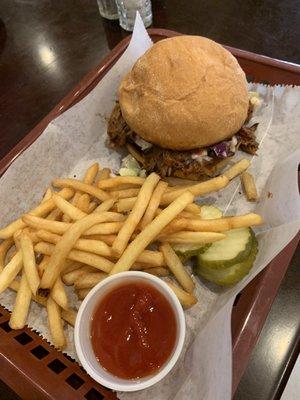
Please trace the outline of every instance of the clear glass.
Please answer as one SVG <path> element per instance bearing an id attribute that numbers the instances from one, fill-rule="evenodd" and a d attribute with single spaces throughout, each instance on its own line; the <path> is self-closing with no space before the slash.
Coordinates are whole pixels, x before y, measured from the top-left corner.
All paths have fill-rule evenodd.
<path id="1" fill-rule="evenodd" d="M 151 0 L 116 0 L 119 16 L 120 26 L 124 29 L 128 31 L 133 31 L 136 14 L 137 10 L 139 12 L 144 23 L 145 27 L 149 27 L 152 23 L 152 13 Z"/>
<path id="2" fill-rule="evenodd" d="M 111 20 L 115 20 L 119 18 L 118 13 L 117 5 L 115 0 L 97 0 L 98 5 L 100 13 L 101 16 L 107 19 Z"/>

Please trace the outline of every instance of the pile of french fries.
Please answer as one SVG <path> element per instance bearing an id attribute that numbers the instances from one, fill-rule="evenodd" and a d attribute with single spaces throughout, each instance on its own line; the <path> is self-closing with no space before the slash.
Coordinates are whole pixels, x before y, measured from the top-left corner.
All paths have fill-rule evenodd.
<path id="1" fill-rule="evenodd" d="M 9 323 L 12 329 L 21 329 L 26 323 L 31 301 L 36 302 L 47 308 L 48 321 L 53 344 L 61 349 L 67 344 L 64 332 L 64 321 L 74 326 L 77 311 L 71 308 L 65 286 L 73 286 L 79 299 L 83 299 L 92 287 L 110 275 L 129 270 L 141 270 L 164 278 L 184 307 L 189 307 L 197 302 L 194 292 L 195 282 L 172 248 L 171 243 L 210 243 L 225 238 L 227 230 L 261 224 L 262 220 L 259 215 L 251 214 L 208 220 L 201 219 L 201 207 L 194 202 L 195 197 L 220 190 L 249 167 L 248 160 L 241 160 L 220 176 L 205 182 L 172 186 L 153 173 L 146 178 L 134 177 L 111 177 L 111 171 L 106 168 L 100 170 L 99 165 L 95 163 L 87 170 L 83 179 L 55 179 L 38 206 L 0 230 L 0 293 L 9 288 L 17 292 L 14 306 Z"/>

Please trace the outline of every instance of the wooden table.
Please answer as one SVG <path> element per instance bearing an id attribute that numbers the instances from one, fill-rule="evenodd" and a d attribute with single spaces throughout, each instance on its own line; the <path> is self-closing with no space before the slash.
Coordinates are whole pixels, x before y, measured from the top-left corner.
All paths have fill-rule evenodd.
<path id="1" fill-rule="evenodd" d="M 80 80 L 91 69 L 128 33 L 119 29 L 118 22 L 105 21 L 100 17 L 95 0 L 65 0 L 60 2 L 47 0 L 29 1 L 2 0 L 0 4 L 0 50 L 1 54 L 0 69 L 0 159 L 58 103 Z M 225 44 L 293 62 L 300 63 L 300 32 L 299 28 L 300 18 L 296 1 L 288 0 L 279 5 L 276 1 L 227 0 L 219 1 L 190 0 L 186 2 L 178 0 L 153 0 L 154 26 L 176 30 L 184 33 L 204 35 Z M 279 398 L 281 392 L 292 368 L 299 344 L 300 319 L 299 312 L 300 295 L 299 291 L 300 275 L 299 267 L 300 251 L 295 256 L 282 284 L 254 351 L 247 370 L 236 393 L 235 400 L 263 400 Z M 18 398 L 3 384 L 4 389 L 0 391 L 0 399 Z"/>

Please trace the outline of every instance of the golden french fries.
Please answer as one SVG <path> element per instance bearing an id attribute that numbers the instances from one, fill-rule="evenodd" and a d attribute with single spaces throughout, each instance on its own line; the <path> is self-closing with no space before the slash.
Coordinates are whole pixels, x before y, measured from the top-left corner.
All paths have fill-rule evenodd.
<path id="1" fill-rule="evenodd" d="M 98 188 L 103 189 L 111 189 L 121 187 L 124 185 L 141 186 L 144 184 L 145 178 L 136 177 L 124 176 L 117 176 L 119 177 L 115 177 L 107 179 L 100 180 L 98 183 Z"/>
<path id="2" fill-rule="evenodd" d="M 63 309 L 67 310 L 69 308 L 68 303 L 68 298 L 62 281 L 60 276 L 59 276 L 54 284 L 54 285 L 51 291 L 51 296 L 56 303 Z"/>
<path id="3" fill-rule="evenodd" d="M 9 322 L 9 326 L 13 329 L 21 329 L 25 326 L 26 322 L 32 295 L 31 290 L 27 281 L 26 275 L 24 270 L 22 276 L 19 286 L 14 306 Z"/>
<path id="4" fill-rule="evenodd" d="M 166 236 L 160 236 L 159 235 L 158 240 L 162 242 L 177 243 L 197 243 L 201 244 L 210 243 L 224 239 L 226 236 L 225 234 L 216 232 L 194 232 L 184 231 L 180 231 Z"/>
<path id="5" fill-rule="evenodd" d="M 75 289 L 82 289 L 91 288 L 95 286 L 96 284 L 105 279 L 108 275 L 104 273 L 98 272 L 92 272 L 88 273 L 85 273 L 78 278 L 74 281 L 74 285 Z"/>
<path id="6" fill-rule="evenodd" d="M 263 223 L 263 219 L 260 215 L 252 213 L 248 214 L 230 217 L 223 217 L 218 219 L 200 220 L 185 219 L 174 221 L 174 226 L 182 226 L 186 230 L 190 231 L 207 232 L 225 232 L 232 229 L 261 225 Z"/>
<path id="7" fill-rule="evenodd" d="M 160 246 L 160 249 L 164 256 L 167 265 L 173 274 L 184 290 L 189 293 L 193 293 L 195 285 L 191 277 L 183 266 L 181 261 L 169 243 L 165 243 Z"/>
<path id="8" fill-rule="evenodd" d="M 247 172 L 243 172 L 241 176 L 241 179 L 244 190 L 248 201 L 254 201 L 252 202 L 258 201 L 259 197 L 255 183 L 253 176 L 249 173 Z"/>
<path id="9" fill-rule="evenodd" d="M 72 225 L 72 223 L 68 223 L 64 222 L 48 220 L 43 218 L 37 217 L 27 214 L 22 217 L 25 223 L 29 226 L 35 229 L 43 229 L 55 233 L 60 234 L 64 234 Z M 102 221 L 99 223 L 102 223 L 110 221 L 115 222 L 124 221 L 125 217 L 121 214 L 113 212 L 104 212 L 100 213 L 97 213 L 97 219 L 100 214 L 102 215 Z M 89 232 L 88 230 L 85 234 Z M 92 216 L 89 217 L 93 218 Z"/>
<path id="10" fill-rule="evenodd" d="M 92 202 L 91 204 L 89 195 L 85 193 L 85 194 L 80 195 L 80 196 L 77 202 L 76 207 L 80 210 L 86 214 L 88 214 L 93 211 L 93 207 L 97 208 L 97 204 Z"/>
<path id="11" fill-rule="evenodd" d="M 98 179 L 96 183 L 96 186 L 98 186 L 99 181 L 108 179 L 110 178 L 110 174 L 111 172 L 110 168 L 104 168 L 101 170 L 100 171 L 98 175 Z"/>
<path id="12" fill-rule="evenodd" d="M 168 178 L 163 182 L 155 172 L 146 178 L 125 176 L 110 177 L 111 169 L 105 168 L 99 171 L 99 164 L 95 163 L 88 168 L 82 180 L 74 179 L 53 179 L 53 186 L 62 189 L 56 192 L 49 187 L 38 206 L 0 230 L 0 283 L 0 293 L 9 288 L 17 292 L 15 303 L 9 324 L 14 329 L 23 328 L 26 322 L 31 300 L 47 308 L 49 326 L 53 344 L 61 350 L 67 344 L 63 328 L 63 320 L 74 326 L 77 311 L 69 307 L 69 301 L 65 286 L 72 286 L 80 300 L 84 299 L 93 286 L 110 275 L 131 269 L 140 270 L 164 278 L 184 307 L 190 307 L 198 301 L 194 293 L 195 283 L 169 243 L 202 244 L 209 243 L 226 238 L 226 232 L 233 229 L 258 225 L 263 222 L 260 216 L 253 213 L 215 219 L 201 219 L 201 207 L 194 202 L 194 197 L 217 191 L 227 186 L 230 180 L 241 174 L 241 178 L 248 199 L 253 201 L 258 198 L 253 177 L 245 171 L 250 164 L 248 160 L 242 159 L 221 175 L 204 182 L 174 180 Z M 171 272 L 173 280 L 168 279 Z M 167 181 L 174 185 L 169 187 Z"/>
<path id="13" fill-rule="evenodd" d="M 197 299 L 196 296 L 192 295 L 193 294 L 188 293 L 173 283 L 172 284 L 171 280 L 167 280 L 166 282 L 168 285 L 172 290 L 179 300 L 181 304 L 184 308 L 188 308 L 197 303 Z"/>
<path id="14" fill-rule="evenodd" d="M 14 242 L 13 238 L 11 238 L 4 240 L 0 245 L 0 272 L 2 271 L 5 265 L 5 260 L 8 252 L 11 247 L 13 246 Z"/>
<path id="15" fill-rule="evenodd" d="M 228 185 L 229 179 L 223 175 L 211 179 L 186 188 L 176 190 L 169 193 L 165 193 L 162 198 L 161 205 L 165 205 L 169 204 L 180 195 L 186 191 L 190 191 L 194 196 L 202 196 L 208 193 L 217 191 L 223 188 Z"/>
<path id="16" fill-rule="evenodd" d="M 231 167 L 223 173 L 229 180 L 231 180 L 242 173 L 243 172 L 250 166 L 250 161 L 246 159 L 242 159 L 236 163 Z"/>
<path id="17" fill-rule="evenodd" d="M 50 332 L 54 346 L 57 348 L 62 349 L 65 347 L 66 343 L 66 339 L 64 334 L 63 323 L 61 316 L 61 309 L 53 299 L 50 295 L 47 301 L 47 307 L 46 305 L 47 310 L 48 320 Z"/>
<path id="18" fill-rule="evenodd" d="M 8 287 L 18 274 L 22 268 L 23 264 L 23 263 L 22 253 L 20 249 L 4 268 L 0 275 L 0 293 L 1 293 Z"/>
<path id="19" fill-rule="evenodd" d="M 79 300 L 83 300 L 85 298 L 92 288 L 88 288 L 84 289 L 81 289 L 77 290 L 77 293 Z"/>
<path id="20" fill-rule="evenodd" d="M 36 265 L 33 244 L 30 238 L 30 236 L 23 232 L 22 232 L 20 236 L 20 249 L 22 253 L 23 263 L 25 273 L 27 280 L 28 285 L 33 295 L 36 295 L 40 283 L 40 279 L 37 267 Z"/>
<path id="21" fill-rule="evenodd" d="M 151 173 L 145 180 L 138 195 L 136 202 L 131 212 L 121 228 L 114 243 L 112 247 L 114 252 L 118 255 L 121 255 L 124 251 L 129 241 L 129 240 L 143 216 L 155 187 L 157 184 L 160 178 L 156 173 Z"/>
<path id="22" fill-rule="evenodd" d="M 100 240 L 88 239 L 78 239 L 73 248 L 79 250 L 100 255 L 108 258 L 115 259 L 116 256 L 111 248 L 104 242 Z M 154 266 L 161 266 L 165 265 L 163 256 L 160 252 L 156 251 L 148 250 L 144 250 L 139 256 L 137 260 L 139 262 L 147 263 Z M 37 231 L 37 235 L 41 240 L 49 243 L 56 244 L 61 240 L 61 236 L 46 231 L 40 230 L 42 231 Z M 66 272 L 66 269 L 63 270 Z"/>
<path id="23" fill-rule="evenodd" d="M 89 266 L 82 266 L 82 267 L 73 271 L 67 273 L 62 276 L 62 279 L 63 283 L 69 286 L 74 284 L 74 283 L 79 277 L 84 275 L 85 273 L 94 272 L 95 272 L 95 269 Z"/>
<path id="24" fill-rule="evenodd" d="M 71 250 L 67 255 L 68 259 L 88 265 L 107 273 L 111 270 L 113 266 L 113 262 L 99 255 L 94 254 L 78 250 Z M 51 256 L 55 254 L 56 248 L 55 250 L 55 245 L 47 243 L 41 242 L 35 245 L 35 251 L 44 254 Z M 53 279 L 53 276 L 56 277 L 63 271 L 64 267 L 64 260 L 59 266 L 59 270 L 54 270 L 54 273 L 50 275 L 50 279 Z M 49 263 L 42 277 L 41 282 L 42 282 L 44 276 L 47 271 L 49 271 Z M 45 289 L 49 287 L 43 288 L 41 283 L 40 288 Z M 50 262 L 51 257 L 50 256 L 49 262 Z"/>
<path id="25" fill-rule="evenodd" d="M 110 191 L 110 195 L 115 198 L 117 199 L 128 198 L 133 197 L 138 195 L 140 189 L 138 188 L 134 188 L 130 189 L 123 189 L 114 191 Z"/>
<path id="26" fill-rule="evenodd" d="M 150 200 L 146 210 L 140 224 L 141 229 L 144 229 L 153 219 L 158 208 L 162 197 L 167 188 L 167 183 L 162 181 L 159 181 L 157 185 L 153 192 Z"/>
<path id="27" fill-rule="evenodd" d="M 100 189 L 75 179 L 54 179 L 52 183 L 54 187 L 65 188 L 69 188 L 83 192 L 87 193 L 101 201 L 107 200 L 110 196 L 107 193 Z"/>
<path id="28" fill-rule="evenodd" d="M 84 218 L 87 214 L 80 209 L 76 207 L 72 204 L 65 200 L 61 197 L 56 195 L 57 194 L 53 194 L 52 198 L 57 208 L 58 208 L 66 215 L 72 220 L 78 220 Z M 64 221 L 67 222 L 69 221 Z"/>
<path id="29" fill-rule="evenodd" d="M 12 237 L 17 230 L 25 227 L 27 225 L 20 218 L 0 230 L 0 239 L 6 239 Z M 46 215 L 50 212 L 55 208 L 55 204 L 52 198 L 42 203 L 33 210 L 29 212 L 30 215 L 37 216 L 41 217 Z M 70 189 L 66 188 L 57 193 L 57 194 L 66 199 L 72 198 L 74 192 Z"/>
<path id="30" fill-rule="evenodd" d="M 184 209 L 186 205 L 192 203 L 194 199 L 194 197 L 191 193 L 187 191 L 180 196 L 157 216 L 134 240 L 130 243 L 120 258 L 114 266 L 109 275 L 115 274 L 119 272 L 125 271 L 130 269 L 133 264 L 137 259 L 139 255 L 155 238 L 167 224 L 171 222 L 173 218 L 174 218 Z"/>

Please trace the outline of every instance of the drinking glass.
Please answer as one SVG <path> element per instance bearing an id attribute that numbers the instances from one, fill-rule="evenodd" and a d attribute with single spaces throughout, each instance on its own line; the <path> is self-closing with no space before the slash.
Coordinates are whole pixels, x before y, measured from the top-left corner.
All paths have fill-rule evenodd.
<path id="1" fill-rule="evenodd" d="M 115 20 L 119 18 L 118 13 L 117 5 L 115 0 L 97 0 L 98 5 L 100 13 L 101 16 L 107 19 L 111 20 Z"/>
<path id="2" fill-rule="evenodd" d="M 128 31 L 133 31 L 136 14 L 137 10 L 139 12 L 142 19 L 144 23 L 145 27 L 149 27 L 152 23 L 152 15 L 151 0 L 116 0 L 118 10 L 120 26 L 124 29 Z"/>

